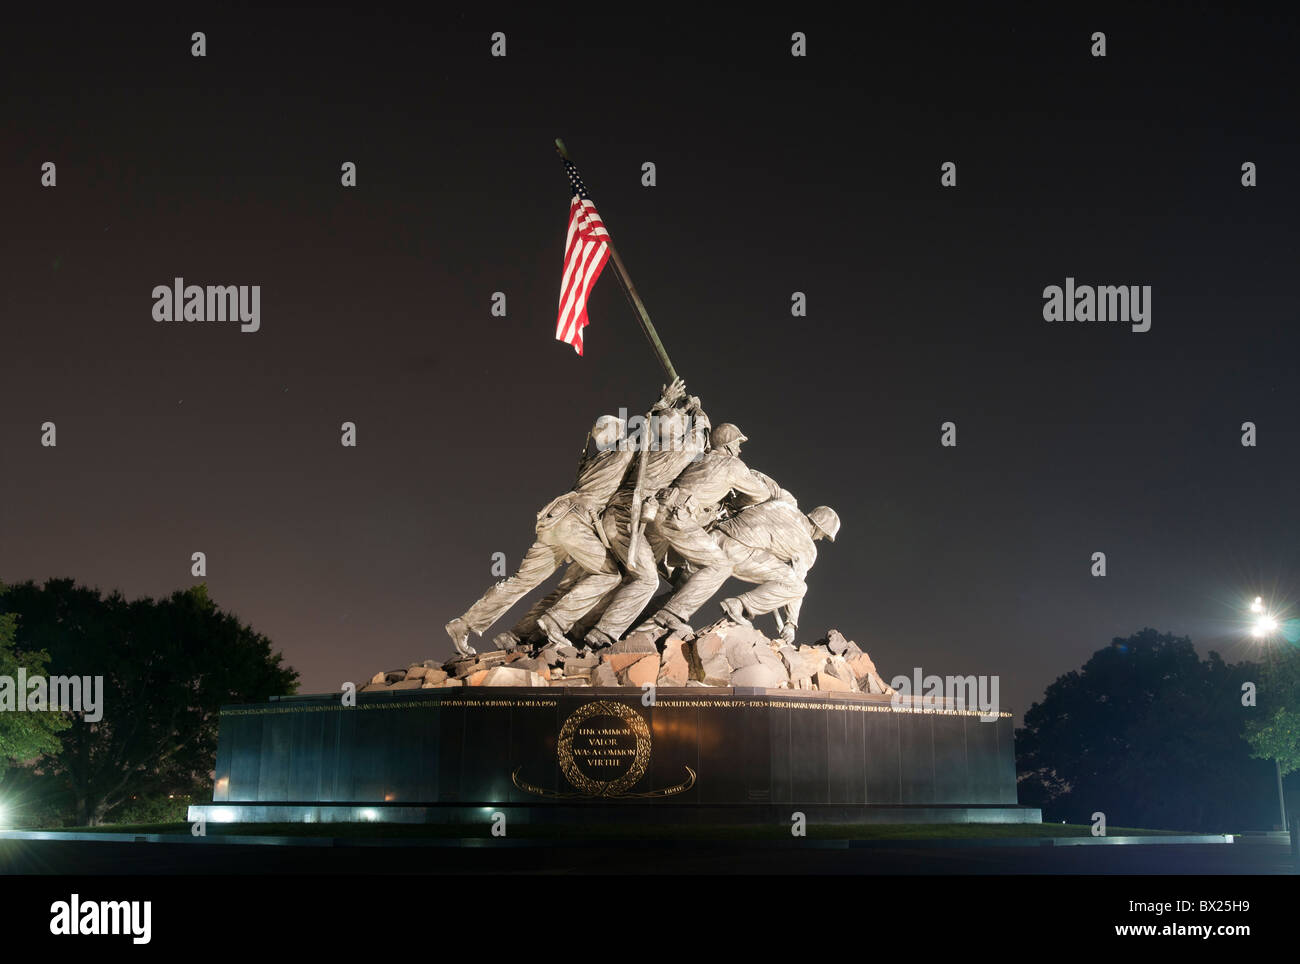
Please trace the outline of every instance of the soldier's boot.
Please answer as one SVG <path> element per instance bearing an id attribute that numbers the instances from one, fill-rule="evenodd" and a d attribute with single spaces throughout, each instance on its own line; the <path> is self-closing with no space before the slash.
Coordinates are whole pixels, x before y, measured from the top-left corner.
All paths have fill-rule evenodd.
<path id="1" fill-rule="evenodd" d="M 549 615 L 545 614 L 537 618 L 537 627 L 544 632 L 549 643 L 556 645 L 571 645 L 570 641 L 553 621 Z"/>
<path id="2" fill-rule="evenodd" d="M 467 643 L 471 629 L 462 617 L 457 617 L 445 625 L 445 630 L 450 637 L 457 653 L 461 656 L 476 655 L 476 650 Z"/>
<path id="3" fill-rule="evenodd" d="M 517 649 L 520 643 L 519 637 L 512 631 L 507 631 L 499 634 L 493 640 L 495 646 L 500 650 L 511 652 Z"/>
<path id="4" fill-rule="evenodd" d="M 594 628 L 587 633 L 583 641 L 594 650 L 599 649 L 613 645 L 615 641 L 610 635 L 597 628 Z"/>
<path id="5" fill-rule="evenodd" d="M 636 632 L 654 632 L 664 630 L 668 630 L 680 638 L 685 638 L 694 634 L 692 627 L 667 609 L 661 609 L 642 625 L 636 628 Z"/>
<path id="6" fill-rule="evenodd" d="M 723 599 L 720 605 L 727 617 L 734 622 L 747 627 L 752 627 L 751 621 L 746 617 L 743 604 L 740 599 L 732 597 Z"/>

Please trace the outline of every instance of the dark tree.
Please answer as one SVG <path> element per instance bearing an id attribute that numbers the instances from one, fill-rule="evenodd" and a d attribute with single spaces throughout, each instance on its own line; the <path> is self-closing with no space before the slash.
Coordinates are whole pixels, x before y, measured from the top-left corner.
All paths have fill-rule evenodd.
<path id="1" fill-rule="evenodd" d="M 91 723 L 74 714 L 72 726 L 60 735 L 64 751 L 39 763 L 41 772 L 71 793 L 77 823 L 94 826 L 131 797 L 190 791 L 206 782 L 214 765 L 219 707 L 224 704 L 255 701 L 295 691 L 298 677 L 272 649 L 270 640 L 216 607 L 202 585 L 161 600 L 144 598 L 129 602 L 117 591 L 104 598 L 99 591 L 75 586 L 72 580 L 51 580 L 39 587 L 30 582 L 11 586 L 0 600 L 0 613 L 16 614 L 18 647 L 49 652 L 49 674 L 104 677 L 102 720 Z"/>
<path id="2" fill-rule="evenodd" d="M 1270 641 L 1270 649 L 1263 654 L 1258 683 L 1259 711 L 1247 724 L 1246 737 L 1256 758 L 1277 761 L 1283 775 L 1300 771 L 1300 649 L 1296 648 L 1297 621 L 1288 621 L 1285 628 L 1288 635 L 1280 635 Z"/>
<path id="3" fill-rule="evenodd" d="M 68 718 L 64 714 L 55 712 L 16 712 L 19 698 L 15 687 L 8 696 L 15 701 L 13 706 L 6 706 L 4 697 L 0 695 L 0 785 L 4 782 L 7 772 L 11 767 L 27 763 L 43 755 L 57 753 L 62 749 L 57 734 L 69 726 Z M 22 652 L 15 648 L 16 620 L 13 615 L 0 612 L 0 676 L 15 681 L 21 668 L 30 676 L 46 676 L 48 654 L 40 652 Z M 6 588 L 0 584 L 0 596 Z"/>
<path id="4" fill-rule="evenodd" d="M 1190 640 L 1146 629 L 1096 652 L 1083 667 L 1058 678 L 1025 715 L 1025 727 L 1016 732 L 1021 804 L 1043 807 L 1045 819 L 1090 824 L 1093 812 L 1104 812 L 1108 825 L 1192 830 L 1235 831 L 1271 826 L 1275 795 L 1269 766 L 1253 759 L 1242 733 L 1251 709 L 1242 705 L 1242 683 L 1258 677 L 1258 667 L 1248 663 L 1228 665 L 1215 653 L 1200 661 Z"/>

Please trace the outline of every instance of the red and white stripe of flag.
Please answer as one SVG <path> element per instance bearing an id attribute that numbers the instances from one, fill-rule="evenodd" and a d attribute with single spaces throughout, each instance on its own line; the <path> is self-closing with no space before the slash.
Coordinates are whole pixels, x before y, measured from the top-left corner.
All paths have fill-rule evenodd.
<path id="1" fill-rule="evenodd" d="M 582 329 L 588 325 L 587 308 L 588 295 L 609 257 L 608 234 L 593 202 L 575 195 L 571 201 L 556 333 L 556 338 L 572 345 L 580 356 L 583 344 Z"/>

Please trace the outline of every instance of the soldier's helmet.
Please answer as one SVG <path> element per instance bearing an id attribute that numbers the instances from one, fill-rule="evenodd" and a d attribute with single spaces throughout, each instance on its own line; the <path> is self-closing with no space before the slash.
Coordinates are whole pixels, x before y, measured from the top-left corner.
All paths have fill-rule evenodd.
<path id="1" fill-rule="evenodd" d="M 623 420 L 613 415 L 602 415 L 594 424 L 591 434 L 599 450 L 606 451 L 614 448 L 625 433 L 625 425 Z"/>
<path id="2" fill-rule="evenodd" d="M 738 427 L 731 423 L 722 423 L 712 430 L 711 438 L 713 447 L 720 449 L 732 444 L 747 441 L 747 437 L 742 433 Z"/>
<path id="3" fill-rule="evenodd" d="M 840 528 L 840 519 L 834 510 L 826 506 L 818 506 L 808 513 L 809 520 L 833 542 Z"/>

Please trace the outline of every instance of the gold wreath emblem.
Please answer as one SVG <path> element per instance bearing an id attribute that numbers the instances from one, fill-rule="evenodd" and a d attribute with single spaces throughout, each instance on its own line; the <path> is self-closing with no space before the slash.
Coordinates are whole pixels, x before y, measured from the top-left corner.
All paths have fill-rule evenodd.
<path id="1" fill-rule="evenodd" d="M 571 785 L 590 796 L 619 796 L 624 794 L 644 776 L 650 759 L 651 737 L 649 729 L 643 717 L 625 704 L 606 701 L 595 701 L 583 705 L 568 717 L 561 729 L 558 740 L 557 755 L 562 773 Z M 636 742 L 635 753 L 629 769 L 617 778 L 607 781 L 594 780 L 580 770 L 573 753 L 573 742 L 579 726 L 594 716 L 610 716 L 619 719 L 628 725 Z"/>
<path id="2" fill-rule="evenodd" d="M 557 758 L 564 776 L 579 792 L 574 793 L 556 792 L 535 785 L 519 777 L 522 766 L 515 768 L 511 775 L 513 785 L 526 792 L 555 799 L 574 799 L 598 797 L 616 797 L 657 798 L 671 796 L 690 790 L 696 782 L 696 774 L 689 766 L 685 767 L 687 780 L 667 788 L 634 793 L 629 791 L 645 774 L 649 763 L 651 747 L 651 734 L 643 717 L 625 704 L 605 701 L 593 701 L 580 707 L 567 718 L 560 731 L 557 748 Z M 573 742 L 579 726 L 594 716 L 612 716 L 627 724 L 637 743 L 630 767 L 622 776 L 606 781 L 595 780 L 581 771 L 573 752 Z"/>

